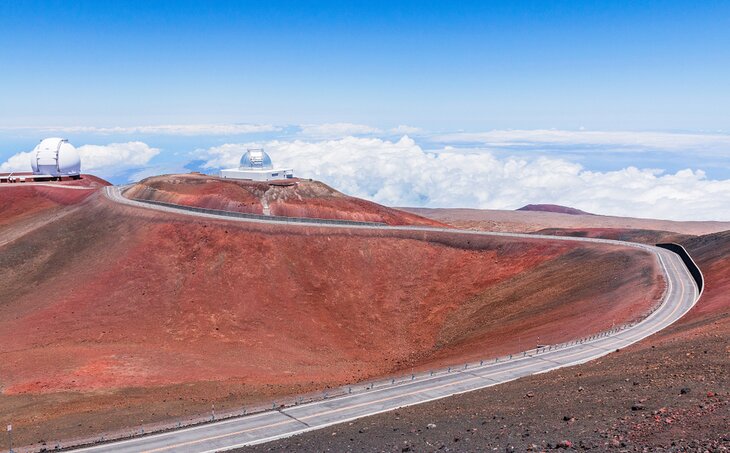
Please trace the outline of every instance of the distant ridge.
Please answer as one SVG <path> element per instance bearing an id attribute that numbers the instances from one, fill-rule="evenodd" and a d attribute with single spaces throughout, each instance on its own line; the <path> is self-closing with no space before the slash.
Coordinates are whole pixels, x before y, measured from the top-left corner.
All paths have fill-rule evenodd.
<path id="1" fill-rule="evenodd" d="M 529 204 L 516 210 L 519 211 L 547 212 L 566 214 L 573 215 L 595 215 L 578 209 L 559 205 L 549 204 Z"/>

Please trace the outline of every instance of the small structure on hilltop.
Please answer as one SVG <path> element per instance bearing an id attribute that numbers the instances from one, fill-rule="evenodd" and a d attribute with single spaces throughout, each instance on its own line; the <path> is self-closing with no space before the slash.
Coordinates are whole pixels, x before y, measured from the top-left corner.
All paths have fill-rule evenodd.
<path id="1" fill-rule="evenodd" d="M 241 179 L 259 181 L 266 181 L 293 178 L 293 169 L 278 168 L 274 168 L 270 156 L 262 149 L 248 149 L 241 158 L 239 168 L 226 169 L 220 170 L 220 178 Z"/>
<path id="2" fill-rule="evenodd" d="M 47 138 L 40 141 L 30 154 L 30 162 L 32 172 L 13 172 L 0 175 L 0 182 L 15 182 L 61 180 L 63 178 L 80 179 L 81 171 L 80 155 L 74 146 L 69 143 L 67 139 L 59 138 Z"/>
<path id="3" fill-rule="evenodd" d="M 31 165 L 33 173 L 36 177 L 50 177 L 54 178 L 65 177 L 78 177 L 80 174 L 80 157 L 75 147 L 69 143 L 67 139 L 57 138 L 46 138 L 39 143 L 31 153 Z"/>

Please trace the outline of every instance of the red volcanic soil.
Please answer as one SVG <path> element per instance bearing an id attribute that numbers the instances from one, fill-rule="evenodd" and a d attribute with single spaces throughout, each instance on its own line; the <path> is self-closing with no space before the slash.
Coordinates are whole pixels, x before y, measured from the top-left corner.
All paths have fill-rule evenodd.
<path id="1" fill-rule="evenodd" d="M 62 217 L 3 245 L 0 261 L 0 412 L 12 418 L 19 444 L 68 437 L 207 412 L 213 402 L 218 410 L 388 374 L 418 366 L 432 366 L 514 351 L 532 341 L 557 342 L 638 318 L 656 301 L 663 288 L 654 259 L 643 251 L 571 242 L 480 237 L 429 232 L 395 232 L 265 225 L 204 219 L 118 205 L 95 193 Z"/>
<path id="2" fill-rule="evenodd" d="M 549 204 L 529 204 L 517 209 L 517 211 L 547 212 L 574 215 L 593 215 L 586 212 L 578 209 L 559 205 Z"/>
<path id="3" fill-rule="evenodd" d="M 74 180 L 55 181 L 40 183 L 6 183 L 0 184 L 0 214 L 1 212 L 0 225 L 7 223 L 19 216 L 32 216 L 46 209 L 77 204 L 87 198 L 94 191 L 79 189 L 69 189 L 61 190 L 53 186 L 70 187 L 99 188 L 110 184 L 105 181 L 92 175 L 82 175 L 82 179 Z"/>
<path id="4" fill-rule="evenodd" d="M 674 325 L 628 348 L 586 364 L 525 378 L 498 386 L 359 420 L 240 451 L 434 451 L 544 451 L 556 449 L 631 452 L 651 451 L 672 452 L 726 452 L 730 450 L 730 306 L 730 231 L 681 240 L 704 273 L 706 285 L 704 294 L 696 306 Z"/>
<path id="5" fill-rule="evenodd" d="M 426 208 L 399 208 L 406 211 L 460 228 L 478 230 L 528 233 L 551 228 L 583 230 L 597 228 L 602 229 L 647 230 L 665 231 L 690 235 L 701 235 L 730 230 L 730 222 L 702 221 L 674 221 L 593 215 L 576 215 L 547 212 L 469 209 L 459 208 L 434 209 Z"/>
<path id="6" fill-rule="evenodd" d="M 124 193 L 127 197 L 145 200 L 151 200 L 190 206 L 247 213 L 291 217 L 331 219 L 386 223 L 390 225 L 421 225 L 444 226 L 441 223 L 409 213 L 345 195 L 318 181 L 294 179 L 264 182 L 226 179 L 200 174 L 189 174 L 185 175 L 167 175 L 148 178 L 136 184 Z"/>
<path id="7" fill-rule="evenodd" d="M 70 208 L 80 204 L 94 193 L 94 189 L 110 184 L 105 181 L 90 175 L 82 175 L 81 179 L 75 180 L 40 183 L 8 183 L 0 184 L 0 246 L 30 231 L 71 212 Z M 67 188 L 63 186 L 84 187 L 83 189 Z"/>

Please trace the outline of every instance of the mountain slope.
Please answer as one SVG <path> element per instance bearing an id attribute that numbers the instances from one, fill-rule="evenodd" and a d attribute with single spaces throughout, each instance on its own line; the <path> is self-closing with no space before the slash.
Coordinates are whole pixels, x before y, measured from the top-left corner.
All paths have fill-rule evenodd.
<path id="1" fill-rule="evenodd" d="M 661 293 L 662 287 L 653 258 L 642 251 L 558 241 L 528 240 L 426 232 L 395 232 L 266 225 L 204 219 L 118 205 L 96 192 L 65 209 L 65 215 L 0 246 L 0 341 L 6 346 L 0 354 L 0 413 L 12 413 L 19 440 L 36 441 L 29 433 L 48 439 L 101 432 L 105 430 L 205 412 L 213 402 L 219 410 L 418 367 L 445 365 L 494 353 L 511 352 L 537 337 L 548 343 L 592 332 L 642 315 Z M 526 331 L 521 344 L 513 332 Z M 566 288 L 565 280 L 578 275 Z"/>
<path id="2" fill-rule="evenodd" d="M 213 176 L 198 174 L 152 176 L 134 185 L 125 192 L 127 197 L 145 200 L 151 200 L 183 205 L 255 214 L 264 214 L 277 216 L 334 219 L 386 223 L 390 225 L 443 225 L 438 222 L 403 211 L 387 207 L 361 199 L 345 195 L 318 181 L 295 179 L 264 182 L 243 180 L 223 179 Z"/>

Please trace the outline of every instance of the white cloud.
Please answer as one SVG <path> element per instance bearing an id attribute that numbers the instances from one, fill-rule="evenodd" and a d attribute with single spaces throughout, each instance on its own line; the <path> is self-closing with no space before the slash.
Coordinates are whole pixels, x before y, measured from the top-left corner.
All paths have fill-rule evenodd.
<path id="1" fill-rule="evenodd" d="M 345 123 L 326 123 L 324 124 L 306 124 L 300 126 L 300 135 L 310 138 L 339 138 L 352 135 L 363 135 L 378 134 L 382 132 L 380 129 L 361 124 Z"/>
<path id="2" fill-rule="evenodd" d="M 580 130 L 576 131 L 556 130 L 495 130 L 487 132 L 463 132 L 439 135 L 431 138 L 435 141 L 445 143 L 479 143 L 486 146 L 499 147 L 538 146 L 542 145 L 561 146 L 576 146 L 589 147 L 594 146 L 616 150 L 624 148 L 634 152 L 638 150 L 686 151 L 693 149 L 701 149 L 706 151 L 730 153 L 730 134 L 674 133 L 668 132 L 592 131 Z"/>
<path id="3" fill-rule="evenodd" d="M 35 130 L 47 132 L 86 133 L 107 135 L 116 134 L 138 134 L 161 135 L 195 136 L 202 135 L 236 135 L 263 132 L 271 132 L 280 131 L 281 128 L 271 125 L 243 124 L 174 124 L 170 125 L 157 125 L 122 127 L 102 127 L 80 126 L 65 127 L 61 126 L 57 127 L 30 127 L 21 129 Z"/>
<path id="4" fill-rule="evenodd" d="M 146 166 L 152 158 L 159 154 L 160 150 L 152 147 L 142 142 L 137 141 L 124 143 L 113 143 L 105 145 L 81 145 L 77 149 L 81 158 L 82 172 L 94 174 L 101 177 L 111 177 L 121 175 L 131 170 Z M 30 160 L 31 152 L 21 152 L 12 156 L 5 162 L 0 165 L 0 171 L 6 172 L 13 171 L 31 171 Z"/>
<path id="5" fill-rule="evenodd" d="M 84 145 L 77 148 L 81 157 L 82 167 L 82 171 L 86 173 L 91 173 L 105 177 L 120 175 L 132 169 L 135 169 L 147 165 L 152 158 L 159 154 L 160 150 L 152 147 L 143 142 L 135 141 L 136 142 L 118 143 L 113 143 L 106 145 Z"/>
<path id="6" fill-rule="evenodd" d="M 27 172 L 31 171 L 31 152 L 19 152 L 12 156 L 6 161 L 0 164 L 0 172 Z"/>
<path id="7" fill-rule="evenodd" d="M 730 180 L 709 180 L 702 171 L 684 170 L 669 175 L 659 170 L 629 167 L 616 171 L 600 172 L 588 171 L 579 164 L 558 158 L 541 157 L 533 158 L 499 158 L 487 151 L 466 151 L 447 147 L 437 151 L 426 151 L 405 135 L 399 141 L 390 141 L 374 138 L 351 137 L 313 142 L 301 141 L 272 141 L 261 143 L 228 144 L 201 151 L 208 168 L 236 166 L 241 154 L 249 147 L 264 146 L 271 155 L 275 165 L 294 167 L 295 175 L 321 180 L 346 193 L 394 206 L 464 207 L 500 209 L 514 209 L 529 203 L 557 203 L 601 214 L 687 220 L 730 220 Z"/>

